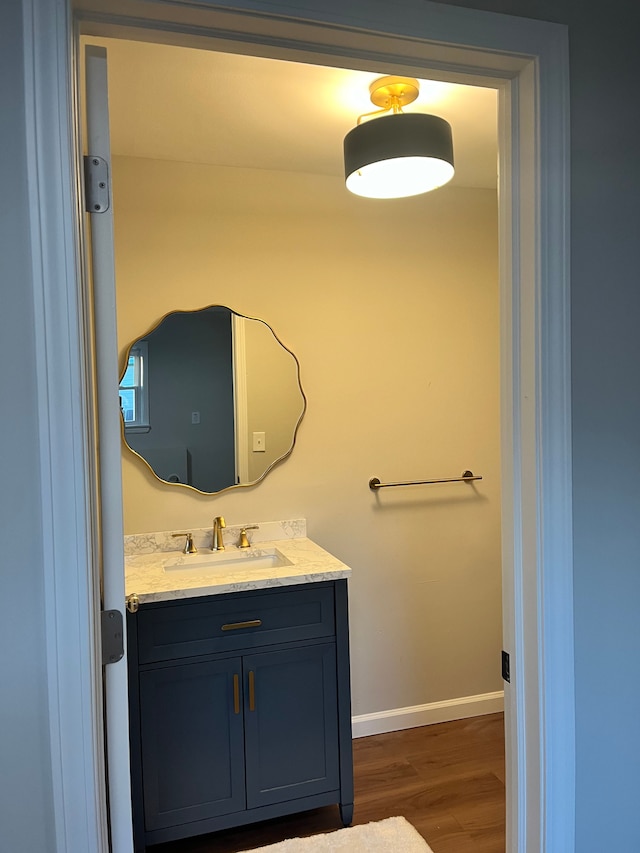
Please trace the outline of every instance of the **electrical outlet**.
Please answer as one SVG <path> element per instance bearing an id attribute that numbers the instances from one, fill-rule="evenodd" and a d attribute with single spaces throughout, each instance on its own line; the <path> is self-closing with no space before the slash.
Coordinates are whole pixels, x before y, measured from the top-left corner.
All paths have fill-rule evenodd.
<path id="1" fill-rule="evenodd" d="M 198 411 L 193 411 L 191 414 L 191 423 L 194 424 L 199 424 L 200 422 L 200 412 Z"/>

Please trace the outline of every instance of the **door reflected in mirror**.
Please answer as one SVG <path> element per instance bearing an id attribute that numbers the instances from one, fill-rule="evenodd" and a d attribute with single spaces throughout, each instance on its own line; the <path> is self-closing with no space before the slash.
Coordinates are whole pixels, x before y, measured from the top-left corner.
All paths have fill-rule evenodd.
<path id="1" fill-rule="evenodd" d="M 196 311 L 177 311 L 169 313 L 146 335 L 130 344 L 119 389 L 125 445 L 144 461 L 159 480 L 167 483 L 190 487 L 204 493 L 215 493 L 231 487 L 255 484 L 291 453 L 307 402 L 301 386 L 299 362 L 290 350 L 286 348 L 265 321 L 240 315 L 225 306 L 212 305 Z"/>

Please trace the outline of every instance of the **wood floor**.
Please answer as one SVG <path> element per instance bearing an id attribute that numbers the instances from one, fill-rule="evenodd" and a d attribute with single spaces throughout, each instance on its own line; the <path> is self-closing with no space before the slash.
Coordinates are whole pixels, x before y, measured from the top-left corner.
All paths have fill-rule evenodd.
<path id="1" fill-rule="evenodd" d="M 355 810 L 353 824 L 360 824 L 402 814 L 424 837 L 435 853 L 505 853 L 505 807 L 503 714 L 495 714 L 354 740 Z M 154 853 L 232 853 L 277 842 L 289 838 L 333 831 L 341 827 L 337 807 L 328 807 L 247 827 L 220 832 L 194 839 L 154 846 L 148 850 Z"/>

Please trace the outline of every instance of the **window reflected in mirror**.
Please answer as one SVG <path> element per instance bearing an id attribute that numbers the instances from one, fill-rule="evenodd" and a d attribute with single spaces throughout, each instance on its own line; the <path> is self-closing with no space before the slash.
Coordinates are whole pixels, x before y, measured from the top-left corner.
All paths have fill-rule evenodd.
<path id="1" fill-rule="evenodd" d="M 148 431 L 149 426 L 147 414 L 148 410 L 148 388 L 146 380 L 147 358 L 147 341 L 141 341 L 130 348 L 126 368 L 119 387 L 120 407 L 126 431 Z"/>

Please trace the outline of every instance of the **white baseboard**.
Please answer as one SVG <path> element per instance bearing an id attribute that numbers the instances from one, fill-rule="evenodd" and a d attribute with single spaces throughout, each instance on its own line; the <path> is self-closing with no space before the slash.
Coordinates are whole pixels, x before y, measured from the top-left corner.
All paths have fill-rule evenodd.
<path id="1" fill-rule="evenodd" d="M 421 705 L 394 709 L 356 716 L 352 718 L 353 739 L 366 736 L 444 722 L 503 711 L 504 705 L 504 696 L 503 691 L 463 697 Z"/>

